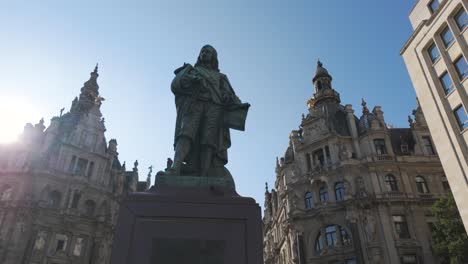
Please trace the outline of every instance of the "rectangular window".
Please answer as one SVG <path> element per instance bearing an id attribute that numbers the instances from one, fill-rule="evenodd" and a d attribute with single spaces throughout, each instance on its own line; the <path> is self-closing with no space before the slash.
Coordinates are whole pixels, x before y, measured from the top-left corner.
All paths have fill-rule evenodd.
<path id="1" fill-rule="evenodd" d="M 448 94 L 454 90 L 454 86 L 451 79 L 449 74 L 447 73 L 449 72 L 444 72 L 439 78 L 440 81 L 445 92 L 445 94 Z"/>
<path id="2" fill-rule="evenodd" d="M 429 54 L 432 62 L 434 63 L 440 56 L 440 54 L 434 42 L 429 48 L 428 51 Z"/>
<path id="3" fill-rule="evenodd" d="M 79 158 L 75 169 L 75 174 L 83 176 L 85 175 L 86 169 L 88 162 L 86 159 Z"/>
<path id="4" fill-rule="evenodd" d="M 68 238 L 66 235 L 62 234 L 56 234 L 56 252 L 59 251 L 66 251 L 67 244 Z"/>
<path id="5" fill-rule="evenodd" d="M 455 67 L 460 78 L 460 80 L 462 80 L 466 77 L 468 76 L 468 66 L 464 57 L 462 56 L 460 56 L 455 62 Z"/>
<path id="6" fill-rule="evenodd" d="M 398 215 L 393 215 L 392 217 L 393 219 L 395 230 L 399 238 L 402 239 L 410 238 L 410 237 L 407 224 L 405 217 L 406 216 Z"/>
<path id="7" fill-rule="evenodd" d="M 462 31 L 466 28 L 466 27 L 468 24 L 468 16 L 464 8 L 460 8 L 462 9 L 455 15 L 455 20 L 461 32 Z"/>
<path id="8" fill-rule="evenodd" d="M 429 136 L 423 136 L 422 139 L 424 146 L 428 155 L 434 155 L 436 154 L 433 147 L 431 139 Z"/>
<path id="9" fill-rule="evenodd" d="M 71 161 L 69 165 L 69 167 L 68 171 L 71 173 L 73 173 L 75 167 L 76 159 L 77 157 L 73 155 Z"/>
<path id="10" fill-rule="evenodd" d="M 81 196 L 82 195 L 78 192 L 76 190 L 73 196 L 72 204 L 71 208 L 75 208 L 74 209 L 78 208 L 78 204 Z"/>
<path id="11" fill-rule="evenodd" d="M 374 139 L 374 143 L 377 155 L 386 155 L 387 153 L 385 142 L 385 140 L 383 139 Z"/>
<path id="12" fill-rule="evenodd" d="M 87 176 L 87 177 L 91 177 L 93 172 L 94 166 L 94 162 L 90 162 L 88 167 Z"/>
<path id="13" fill-rule="evenodd" d="M 430 2 L 428 6 L 431 11 L 431 13 L 434 13 L 439 7 L 439 0 L 434 0 L 430 1 Z"/>
<path id="14" fill-rule="evenodd" d="M 449 27 L 448 26 L 442 31 L 441 36 L 441 37 L 443 41 L 446 48 L 447 48 L 454 42 L 454 38 L 452 33 Z"/>
<path id="15" fill-rule="evenodd" d="M 460 106 L 455 109 L 454 112 L 459 125 L 461 130 L 463 130 L 468 127 L 468 117 L 464 108 L 461 104 Z"/>

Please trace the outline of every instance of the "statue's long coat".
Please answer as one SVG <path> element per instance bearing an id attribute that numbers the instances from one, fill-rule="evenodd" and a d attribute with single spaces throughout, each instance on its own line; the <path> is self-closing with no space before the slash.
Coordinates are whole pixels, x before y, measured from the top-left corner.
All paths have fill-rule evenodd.
<path id="1" fill-rule="evenodd" d="M 210 102 L 223 105 L 220 96 L 224 92 L 231 96 L 234 103 L 240 103 L 240 101 L 235 94 L 225 74 L 217 72 L 210 72 L 210 76 L 206 76 L 203 72 L 207 72 L 202 69 L 198 71 L 199 67 L 194 67 L 189 64 L 186 64 L 175 71 L 176 76 L 174 78 L 171 85 L 171 89 L 175 96 L 175 101 L 177 113 L 176 126 L 175 124 L 174 147 L 175 147 L 179 138 L 181 125 L 183 119 L 186 111 L 191 111 L 191 106 L 192 100 L 196 100 L 193 95 L 194 88 L 189 84 L 183 82 L 183 78 L 185 74 L 189 74 L 192 71 L 202 72 L 201 76 L 203 79 L 202 84 L 206 87 L 210 94 Z M 229 129 L 223 124 L 222 119 L 217 129 L 217 148 L 214 155 L 212 165 L 214 167 L 219 167 L 223 166 L 228 162 L 227 151 L 231 144 Z M 198 168 L 199 160 L 200 143 L 197 135 L 192 141 L 191 150 L 185 161 L 193 168 Z M 199 130 L 197 134 L 204 132 Z"/>

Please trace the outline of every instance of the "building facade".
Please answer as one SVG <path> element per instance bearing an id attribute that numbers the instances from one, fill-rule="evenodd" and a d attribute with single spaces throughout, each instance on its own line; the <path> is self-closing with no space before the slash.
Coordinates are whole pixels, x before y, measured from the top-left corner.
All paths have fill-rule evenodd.
<path id="1" fill-rule="evenodd" d="M 433 254 L 431 243 L 431 231 L 433 219 L 430 208 L 435 201 L 450 190 L 427 126 L 426 120 L 419 106 L 413 112 L 414 118 L 408 117 L 410 128 L 391 128 L 386 125 L 382 108 L 376 105 L 371 112 L 363 101 L 362 114 L 357 118 L 351 105 L 340 105 L 340 94 L 332 86 L 332 77 L 319 61 L 313 81 L 315 95 L 307 102 L 309 112 L 302 119 L 299 129 L 292 131 L 289 137 L 289 145 L 283 157 L 277 160 L 275 186 L 271 191 L 266 188 L 264 209 L 264 258 L 266 264 L 351 263 L 439 263 Z"/>
<path id="2" fill-rule="evenodd" d="M 468 67 L 467 63 L 468 53 L 468 0 L 418 0 L 409 16 L 414 31 L 401 51 L 422 109 L 427 119 L 428 126 L 438 151 L 446 175 L 449 182 L 466 230 L 468 230 L 468 149 L 467 145 L 468 135 L 468 118 L 466 110 L 468 106 Z"/>
<path id="3" fill-rule="evenodd" d="M 0 264 L 96 264 L 109 263 L 112 241 L 120 200 L 125 194 L 136 190 L 138 183 L 137 161 L 132 171 L 126 171 L 125 166 L 118 161 L 117 142 L 114 138 L 107 142 L 104 134 L 106 130 L 100 109 L 103 99 L 99 94 L 99 87 L 97 83 L 97 65 L 89 80 L 84 83 L 79 96 L 74 99 L 69 111 L 51 119 L 50 127 L 46 128 L 42 119 L 37 125 L 26 124 L 22 137 L 17 143 L 0 146 Z"/>

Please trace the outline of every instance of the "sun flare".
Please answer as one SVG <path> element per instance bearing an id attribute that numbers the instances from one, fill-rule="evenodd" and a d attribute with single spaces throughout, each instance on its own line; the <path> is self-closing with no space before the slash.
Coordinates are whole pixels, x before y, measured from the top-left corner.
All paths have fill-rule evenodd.
<path id="1" fill-rule="evenodd" d="M 10 143 L 15 141 L 23 130 L 25 124 L 29 122 L 34 124 L 38 122 L 40 118 L 40 113 L 33 108 L 32 105 L 24 101 L 24 99 L 18 98 L 4 97 L 0 97 L 0 143 Z"/>

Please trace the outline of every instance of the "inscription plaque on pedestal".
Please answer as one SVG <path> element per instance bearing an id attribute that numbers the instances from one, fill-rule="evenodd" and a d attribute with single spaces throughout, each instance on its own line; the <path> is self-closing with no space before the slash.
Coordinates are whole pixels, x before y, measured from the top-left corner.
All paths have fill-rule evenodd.
<path id="1" fill-rule="evenodd" d="M 151 264 L 178 264 L 182 263 L 201 264 L 224 264 L 225 252 L 224 248 L 226 244 L 221 240 L 207 240 L 185 239 L 163 238 L 154 238 L 152 245 L 152 251 Z M 183 251 L 183 255 L 179 253 Z"/>
<path id="2" fill-rule="evenodd" d="M 252 198 L 241 197 L 234 193 L 221 195 L 217 192 L 207 188 L 196 188 L 160 186 L 156 192 L 130 194 L 128 198 L 122 202 L 112 253 L 112 264 L 128 264 L 132 263 L 147 264 L 262 264 L 262 245 L 260 208 Z"/>

